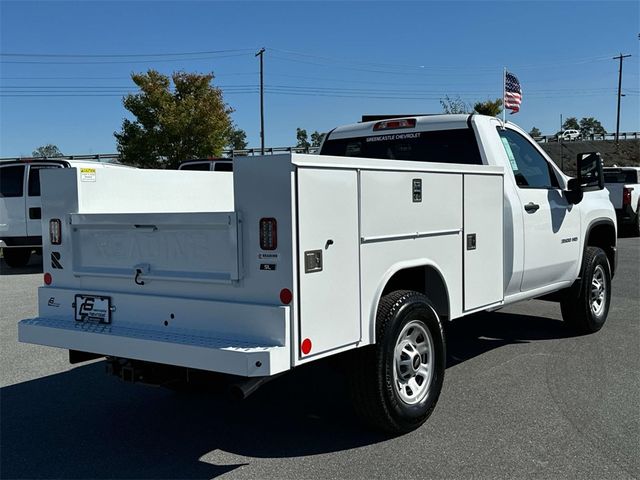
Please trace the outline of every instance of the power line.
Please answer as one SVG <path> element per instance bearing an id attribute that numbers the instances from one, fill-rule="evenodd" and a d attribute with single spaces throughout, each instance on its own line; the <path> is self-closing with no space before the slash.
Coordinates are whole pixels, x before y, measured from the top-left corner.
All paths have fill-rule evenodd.
<path id="1" fill-rule="evenodd" d="M 246 56 L 250 53 L 237 53 L 235 54 L 213 56 L 210 55 L 197 57 L 185 57 L 168 59 L 164 58 L 151 60 L 131 60 L 87 61 L 32 61 L 6 60 L 0 59 L 0 63 L 5 64 L 22 64 L 45 65 L 78 65 L 125 64 L 153 63 L 164 62 L 173 62 L 189 60 L 191 61 L 195 61 Z"/>
<path id="2" fill-rule="evenodd" d="M 170 53 L 166 52 L 158 53 L 130 54 L 89 54 L 45 53 L 7 53 L 1 52 L 0 57 L 37 57 L 76 58 L 119 58 L 144 57 L 184 56 L 209 55 L 223 53 L 252 52 L 255 49 L 229 49 L 225 50 L 218 50 L 187 52 L 178 52 Z"/>

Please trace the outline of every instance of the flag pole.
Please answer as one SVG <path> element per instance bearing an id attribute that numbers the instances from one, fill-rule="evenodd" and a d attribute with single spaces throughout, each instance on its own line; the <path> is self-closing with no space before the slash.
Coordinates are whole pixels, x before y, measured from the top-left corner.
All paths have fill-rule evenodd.
<path id="1" fill-rule="evenodd" d="M 503 99 L 502 122 L 502 128 L 505 129 L 505 121 L 506 123 L 505 115 L 506 109 L 505 105 L 506 101 L 505 96 L 506 98 L 506 73 L 507 71 L 505 66 L 503 69 L 503 79 L 502 84 L 503 90 L 503 94 L 502 101 Z"/>

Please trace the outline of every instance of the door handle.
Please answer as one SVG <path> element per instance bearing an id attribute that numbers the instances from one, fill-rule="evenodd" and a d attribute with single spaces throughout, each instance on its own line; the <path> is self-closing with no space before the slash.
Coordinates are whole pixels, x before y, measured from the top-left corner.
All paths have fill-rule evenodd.
<path id="1" fill-rule="evenodd" d="M 532 202 L 530 202 L 523 208 L 529 213 L 533 213 L 537 211 L 540 207 L 539 205 Z"/>

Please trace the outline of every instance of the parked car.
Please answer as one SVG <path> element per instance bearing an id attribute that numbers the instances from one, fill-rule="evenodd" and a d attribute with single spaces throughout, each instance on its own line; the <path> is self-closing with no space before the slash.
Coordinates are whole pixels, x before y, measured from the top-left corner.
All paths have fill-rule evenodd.
<path id="1" fill-rule="evenodd" d="M 581 134 L 579 130 L 572 129 L 568 129 L 557 133 L 556 136 L 558 140 L 563 139 L 561 140 L 568 141 L 577 140 L 581 138 Z"/>
<path id="2" fill-rule="evenodd" d="M 56 168 L 80 168 L 80 177 L 83 182 L 95 182 L 97 177 L 96 171 L 105 168 L 132 168 L 120 165 L 90 161 L 82 161 L 51 159 L 22 159 L 8 161 L 0 163 L 0 244 L 5 262 L 10 267 L 20 267 L 27 264 L 33 252 L 40 253 L 42 245 L 40 179 L 39 175 L 42 170 Z"/>
<path id="3" fill-rule="evenodd" d="M 640 236 L 640 167 L 604 167 L 604 178 L 605 186 L 609 191 L 611 201 L 616 211 L 617 221 L 621 230 L 624 228 L 635 236 Z"/>

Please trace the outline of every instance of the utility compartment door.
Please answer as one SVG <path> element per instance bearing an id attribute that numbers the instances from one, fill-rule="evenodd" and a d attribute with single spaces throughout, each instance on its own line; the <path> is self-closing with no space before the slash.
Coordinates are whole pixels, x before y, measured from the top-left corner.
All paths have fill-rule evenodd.
<path id="1" fill-rule="evenodd" d="M 480 175 L 464 174 L 464 234 L 463 238 L 464 260 L 464 310 L 466 311 L 492 304 L 503 300 L 503 177 L 499 175 Z"/>
<path id="2" fill-rule="evenodd" d="M 309 357 L 356 342 L 360 339 L 359 262 L 358 182 L 356 171 L 299 168 L 298 172 L 299 284 L 299 303 L 300 333 L 298 341 L 300 358 Z"/>

